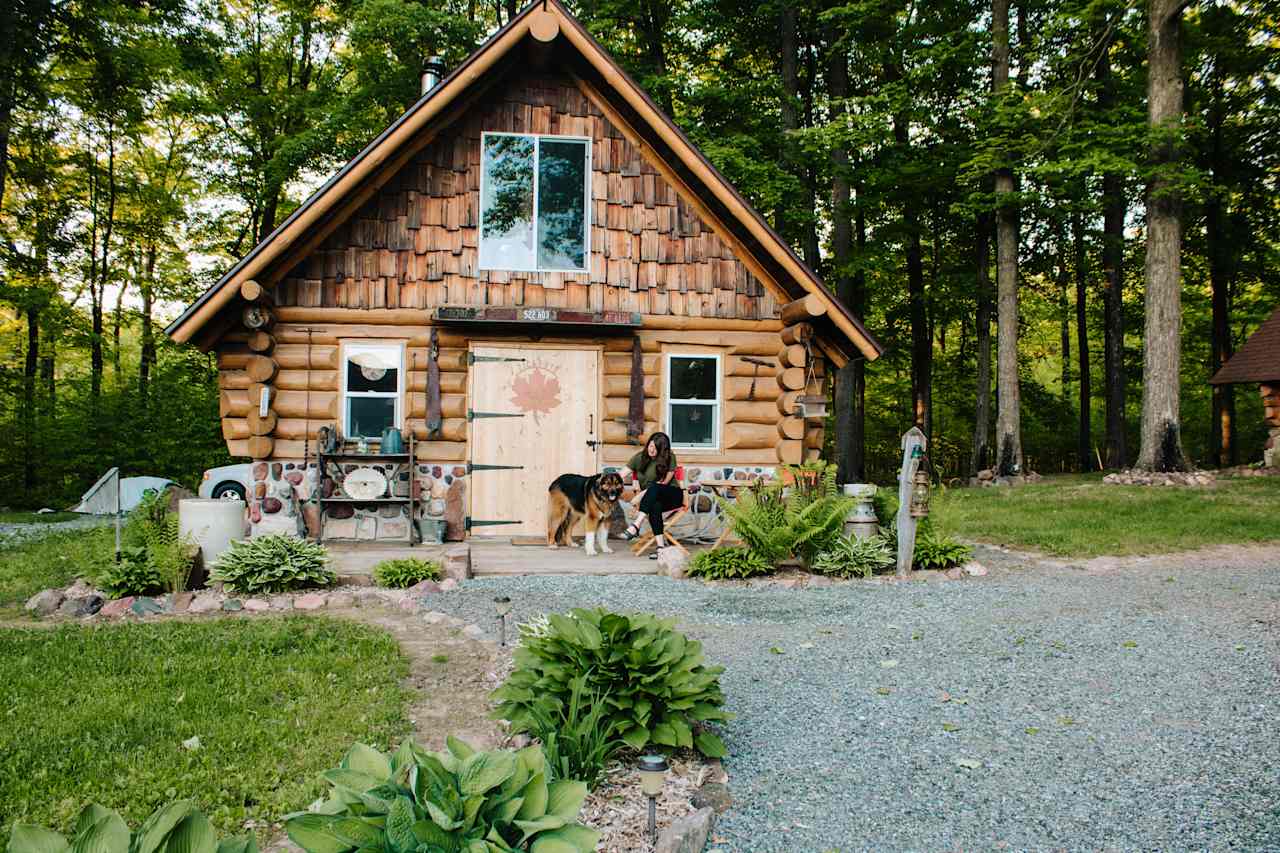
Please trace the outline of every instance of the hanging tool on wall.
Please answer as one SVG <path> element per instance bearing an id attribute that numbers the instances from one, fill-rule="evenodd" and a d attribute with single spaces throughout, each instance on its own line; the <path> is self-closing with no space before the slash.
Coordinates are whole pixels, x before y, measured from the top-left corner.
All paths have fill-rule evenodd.
<path id="1" fill-rule="evenodd" d="M 643 434 L 645 421 L 644 412 L 644 385 L 643 362 L 641 344 L 638 337 L 632 337 L 632 356 L 629 393 L 629 401 L 627 423 L 627 438 L 634 441 Z"/>
<path id="2" fill-rule="evenodd" d="M 429 435 L 439 432 L 442 428 L 442 410 L 440 382 L 438 329 L 432 328 L 430 338 L 427 367 L 427 378 L 425 398 L 425 405 L 426 427 Z"/>
<path id="3" fill-rule="evenodd" d="M 747 397 L 748 401 L 753 400 L 760 366 L 761 367 L 774 368 L 773 364 L 766 360 L 750 356 L 742 356 L 743 360 L 753 365 L 754 369 L 751 383 Z"/>

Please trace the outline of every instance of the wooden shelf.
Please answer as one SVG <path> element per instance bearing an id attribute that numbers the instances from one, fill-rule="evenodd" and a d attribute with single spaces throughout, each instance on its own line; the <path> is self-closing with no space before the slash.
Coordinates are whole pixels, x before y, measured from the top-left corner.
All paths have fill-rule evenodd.
<path id="1" fill-rule="evenodd" d="M 409 503 L 413 498 L 407 497 L 384 497 L 368 499 L 361 499 L 346 497 L 336 497 L 322 498 L 320 503 L 342 503 L 365 504 L 394 503 Z"/>
<path id="2" fill-rule="evenodd" d="M 362 460 L 390 460 L 411 461 L 411 454 L 407 453 L 393 454 L 371 453 L 362 454 L 356 453 L 335 453 L 329 454 L 327 453 L 323 455 L 329 459 L 337 459 L 349 461 Z"/>
<path id="3" fill-rule="evenodd" d="M 412 473 L 415 462 L 415 447 L 414 438 L 412 433 L 406 436 L 405 453 L 358 453 L 341 451 L 333 453 L 318 453 L 318 460 L 322 479 L 326 470 L 325 461 L 368 464 L 385 463 L 394 468 L 404 465 Z M 369 499 L 359 499 L 348 497 L 327 497 L 320 500 L 321 506 L 341 504 L 356 506 L 379 506 L 384 505 L 407 506 L 407 535 L 404 544 L 413 546 L 416 525 L 414 515 L 415 504 L 414 485 L 411 479 L 409 494 L 403 497 L 384 497 Z M 322 529 L 320 541 L 331 541 L 363 542 L 373 544 L 386 544 L 387 540 L 335 537 L 325 537 Z"/>

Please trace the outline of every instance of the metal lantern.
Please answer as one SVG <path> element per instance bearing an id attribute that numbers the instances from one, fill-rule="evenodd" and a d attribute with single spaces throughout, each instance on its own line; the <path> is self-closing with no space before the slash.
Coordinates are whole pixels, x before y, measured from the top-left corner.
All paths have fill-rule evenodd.
<path id="1" fill-rule="evenodd" d="M 639 759 L 638 764 L 642 790 L 648 799 L 649 806 L 648 823 L 651 843 L 656 843 L 656 799 L 663 789 L 668 766 L 666 759 L 659 755 L 645 755 Z"/>
<path id="2" fill-rule="evenodd" d="M 922 461 L 913 476 L 910 504 L 910 517 L 921 518 L 928 516 L 929 512 L 930 490 L 930 479 L 927 467 Z"/>
<path id="3" fill-rule="evenodd" d="M 827 414 L 827 400 L 825 395 L 802 395 L 797 398 L 796 414 L 805 419 L 824 419 Z"/>

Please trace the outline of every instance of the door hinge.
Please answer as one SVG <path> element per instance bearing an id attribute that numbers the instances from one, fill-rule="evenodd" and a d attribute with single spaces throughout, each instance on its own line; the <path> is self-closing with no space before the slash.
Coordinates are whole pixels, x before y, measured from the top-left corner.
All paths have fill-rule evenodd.
<path id="1" fill-rule="evenodd" d="M 518 358 L 494 356 L 479 355 L 469 352 L 467 359 L 468 365 L 473 365 L 479 362 L 525 362 L 526 358 Z"/>
<path id="2" fill-rule="evenodd" d="M 467 462 L 466 469 L 468 475 L 475 471 L 500 470 L 523 470 L 524 466 L 520 465 L 510 465 L 488 464 Z"/>
<path id="3" fill-rule="evenodd" d="M 475 419 L 484 418 L 523 417 L 525 413 L 508 413 L 475 411 L 468 408 L 466 417 L 468 421 L 474 421 Z"/>
<path id="4" fill-rule="evenodd" d="M 477 519 L 467 516 L 465 519 L 465 529 L 469 532 L 473 527 L 517 524 L 523 523 L 519 520 L 497 520 Z"/>

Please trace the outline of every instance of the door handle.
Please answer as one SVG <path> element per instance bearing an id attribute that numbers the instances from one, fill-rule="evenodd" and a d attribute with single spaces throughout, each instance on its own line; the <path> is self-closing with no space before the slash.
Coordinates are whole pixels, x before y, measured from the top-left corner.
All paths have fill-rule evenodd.
<path id="1" fill-rule="evenodd" d="M 589 434 L 594 434 L 594 414 L 589 412 L 589 426 L 588 430 Z"/>
<path id="2" fill-rule="evenodd" d="M 595 440 L 587 440 L 586 445 L 590 448 L 594 450 L 596 449 L 598 445 L 603 443 Z"/>

